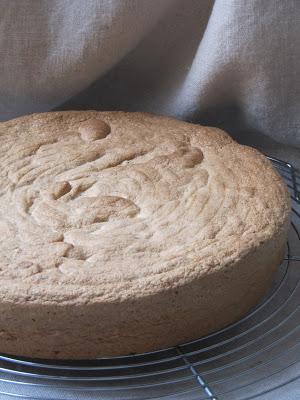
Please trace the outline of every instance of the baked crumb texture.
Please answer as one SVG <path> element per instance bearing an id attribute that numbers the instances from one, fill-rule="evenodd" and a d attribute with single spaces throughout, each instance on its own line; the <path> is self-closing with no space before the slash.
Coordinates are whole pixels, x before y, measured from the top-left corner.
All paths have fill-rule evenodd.
<path id="1" fill-rule="evenodd" d="M 36 114 L 0 123 L 0 345 L 0 352 L 33 357 L 58 358 L 88 358 L 117 355 L 155 350 L 198 338 L 231 323 L 255 305 L 266 291 L 283 256 L 288 226 L 289 198 L 285 185 L 268 160 L 256 150 L 238 144 L 220 129 L 190 124 L 170 118 L 138 113 L 82 111 Z"/>

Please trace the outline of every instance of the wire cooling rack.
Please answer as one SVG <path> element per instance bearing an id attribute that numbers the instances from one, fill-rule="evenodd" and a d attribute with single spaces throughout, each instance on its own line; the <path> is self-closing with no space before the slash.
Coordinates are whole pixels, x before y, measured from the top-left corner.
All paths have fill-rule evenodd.
<path id="1" fill-rule="evenodd" d="M 256 398 L 265 399 L 293 399 L 300 398 L 300 205 L 300 175 L 290 164 L 276 159 L 270 158 L 289 186 L 293 206 L 291 224 L 286 255 L 272 289 L 259 305 L 241 320 L 220 331 L 195 341 L 175 347 L 141 355 L 75 362 L 64 362 L 26 359 L 0 355 L 0 399 L 17 398 L 35 400 L 56 400 L 135 399 L 142 400 L 147 399 L 248 400 Z M 291 397 L 291 387 L 296 395 Z"/>

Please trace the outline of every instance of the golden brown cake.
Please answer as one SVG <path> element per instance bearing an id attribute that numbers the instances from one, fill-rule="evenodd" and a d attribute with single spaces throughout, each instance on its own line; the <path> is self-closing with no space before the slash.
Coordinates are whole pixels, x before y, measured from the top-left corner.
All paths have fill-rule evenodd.
<path id="1" fill-rule="evenodd" d="M 288 225 L 289 199 L 286 187 L 267 159 L 256 150 L 238 144 L 220 129 L 195 125 L 170 118 L 138 113 L 81 111 L 77 112 L 56 112 L 32 115 L 0 123 L 0 352 L 33 357 L 79 359 L 151 351 L 189 341 L 217 330 L 238 319 L 259 301 L 269 287 L 273 276 L 283 257 Z"/>

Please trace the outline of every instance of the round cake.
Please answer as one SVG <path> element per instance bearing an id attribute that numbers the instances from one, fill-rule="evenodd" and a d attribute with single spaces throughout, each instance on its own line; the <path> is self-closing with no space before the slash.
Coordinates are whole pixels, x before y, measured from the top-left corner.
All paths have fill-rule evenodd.
<path id="1" fill-rule="evenodd" d="M 283 181 L 266 158 L 256 150 L 238 144 L 220 129 L 191 124 L 174 119 L 142 113 L 71 111 L 31 115 L 0 123 L 0 352 L 31 357 L 66 359 L 79 359 L 131 354 L 156 350 L 193 340 L 223 327 L 238 319 L 257 303 L 268 289 L 284 254 L 290 208 L 288 192 Z"/>

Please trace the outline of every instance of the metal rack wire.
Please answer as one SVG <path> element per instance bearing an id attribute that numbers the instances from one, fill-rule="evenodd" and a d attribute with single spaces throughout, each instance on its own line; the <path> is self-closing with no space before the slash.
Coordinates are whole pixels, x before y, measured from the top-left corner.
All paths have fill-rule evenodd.
<path id="1" fill-rule="evenodd" d="M 148 399 L 247 400 L 258 398 L 265 399 L 271 392 L 275 399 L 286 399 L 280 395 L 293 384 L 300 388 L 300 191 L 300 175 L 291 164 L 276 159 L 270 158 L 289 186 L 293 205 L 291 226 L 285 259 L 280 268 L 272 289 L 259 305 L 241 320 L 222 330 L 190 343 L 183 344 L 177 347 L 140 355 L 73 362 L 56 362 L 44 360 L 33 360 L 0 355 L 0 399 L 58 400 L 131 399 Z"/>

